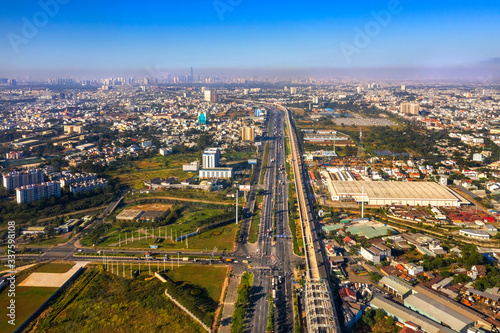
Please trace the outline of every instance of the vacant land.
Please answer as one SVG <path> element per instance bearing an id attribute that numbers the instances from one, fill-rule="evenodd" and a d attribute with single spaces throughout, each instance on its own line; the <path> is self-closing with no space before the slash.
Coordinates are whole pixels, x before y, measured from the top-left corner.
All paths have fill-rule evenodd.
<path id="1" fill-rule="evenodd" d="M 199 154 L 175 154 L 177 155 L 165 156 L 158 155 L 154 157 L 132 162 L 131 165 L 124 167 L 110 173 L 110 175 L 116 179 L 121 183 L 137 189 L 144 188 L 144 182 L 156 178 L 163 178 L 176 177 L 181 181 L 193 177 L 195 173 L 187 173 L 182 170 L 182 165 L 191 162 L 200 158 Z"/>
<path id="2" fill-rule="evenodd" d="M 168 279 L 168 283 L 162 283 L 157 279 L 150 279 L 147 266 L 141 265 L 142 274 L 138 273 L 138 266 L 134 265 L 135 278 L 131 279 L 129 265 L 123 266 L 126 278 L 121 278 L 122 268 L 120 264 L 114 270 L 115 274 L 103 271 L 100 265 L 88 269 L 77 281 L 74 285 L 67 289 L 49 309 L 42 314 L 29 330 L 33 332 L 203 332 L 202 328 L 186 314 L 166 298 L 164 291 L 169 287 L 169 293 L 177 295 L 179 301 L 195 311 L 199 315 L 203 315 L 205 321 L 212 322 L 215 310 L 222 292 L 222 287 L 227 274 L 227 268 L 222 266 L 203 266 L 189 265 L 165 271 L 160 269 Z M 151 271 L 157 271 L 157 265 L 151 265 Z"/>
<path id="3" fill-rule="evenodd" d="M 25 244 L 28 244 L 32 246 L 37 246 L 46 247 L 44 246 L 50 247 L 63 243 L 67 242 L 70 240 L 66 237 L 62 236 L 57 236 L 46 239 L 40 240 L 34 237 L 32 238 L 34 239 Z"/>
<path id="4" fill-rule="evenodd" d="M 44 313 L 31 331 L 36 332 L 135 332 L 203 332 L 203 328 L 164 296 L 165 285 L 157 279 L 147 279 L 145 274 L 133 279 L 124 279 L 96 268 L 87 270 L 75 285 L 61 296 L 59 300 Z"/>
<path id="5" fill-rule="evenodd" d="M 176 250 L 180 249 L 185 250 L 212 250 L 216 246 L 219 251 L 232 251 L 238 228 L 238 226 L 234 224 L 228 225 L 210 230 L 189 238 L 186 245 L 186 240 L 177 242 L 172 241 L 163 237 L 160 237 L 160 241 L 156 243 L 157 237 L 149 237 L 146 239 L 138 240 L 136 237 L 133 242 L 129 241 L 125 245 L 122 241 L 121 248 L 137 248 L 146 249 L 150 248 L 150 245 L 157 245 L 159 249 L 166 250 Z M 173 230 L 174 230 L 173 236 L 175 239 L 175 225 Z M 168 235 L 170 231 L 170 226 L 167 230 Z M 181 236 L 179 230 L 176 235 Z"/>
<path id="6" fill-rule="evenodd" d="M 198 286 L 207 290 L 209 297 L 218 302 L 221 295 L 223 283 L 227 274 L 227 268 L 222 266 L 209 266 L 187 265 L 167 271 L 166 275 L 176 282 L 183 282 Z"/>

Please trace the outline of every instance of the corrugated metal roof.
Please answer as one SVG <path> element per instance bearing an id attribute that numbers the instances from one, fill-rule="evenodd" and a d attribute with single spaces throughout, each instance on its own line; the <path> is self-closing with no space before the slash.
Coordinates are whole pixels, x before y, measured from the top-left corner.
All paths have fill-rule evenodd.
<path id="1" fill-rule="evenodd" d="M 405 300 L 405 305 L 415 308 L 418 312 L 437 320 L 457 331 L 461 331 L 468 326 L 474 323 L 474 321 L 431 298 L 422 294 L 414 294 L 409 296 Z"/>
<path id="2" fill-rule="evenodd" d="M 384 298 L 377 295 L 370 301 L 370 305 L 376 308 L 380 308 L 392 315 L 405 322 L 411 322 L 417 325 L 426 332 L 431 333 L 456 333 L 451 329 L 443 326 L 399 304 Z"/>
<path id="3" fill-rule="evenodd" d="M 384 276 L 379 282 L 391 288 L 396 290 L 400 295 L 404 295 L 411 291 L 412 290 L 412 286 L 404 281 L 393 276 Z"/>

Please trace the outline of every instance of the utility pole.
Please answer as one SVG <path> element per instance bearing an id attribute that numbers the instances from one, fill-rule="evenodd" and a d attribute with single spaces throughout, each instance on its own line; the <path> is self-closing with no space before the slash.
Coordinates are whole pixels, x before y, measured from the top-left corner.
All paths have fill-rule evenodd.
<path id="1" fill-rule="evenodd" d="M 364 218 L 364 184 L 362 187 L 362 214 L 361 218 Z"/>
<path id="2" fill-rule="evenodd" d="M 358 158 L 361 158 L 362 152 L 362 131 L 360 126 L 359 142 L 358 149 Z"/>
<path id="3" fill-rule="evenodd" d="M 238 188 L 236 191 L 236 225 L 238 225 L 238 213 L 239 209 L 238 202 Z"/>

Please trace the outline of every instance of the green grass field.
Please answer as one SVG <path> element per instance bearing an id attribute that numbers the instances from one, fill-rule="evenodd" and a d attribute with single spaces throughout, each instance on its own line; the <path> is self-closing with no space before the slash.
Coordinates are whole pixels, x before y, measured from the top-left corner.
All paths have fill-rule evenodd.
<path id="1" fill-rule="evenodd" d="M 259 185 L 262 185 L 264 182 L 265 176 L 266 170 L 267 172 L 267 167 L 269 151 L 269 143 L 270 142 L 266 143 L 265 149 L 261 164 L 261 171 L 259 179 Z"/>
<path id="2" fill-rule="evenodd" d="M 148 274 L 144 273 L 136 279 L 124 279 L 113 274 L 101 272 L 99 267 L 94 269 L 90 269 L 81 276 L 74 285 L 63 294 L 37 322 L 30 331 L 47 333 L 70 332 L 138 332 L 174 332 L 199 333 L 203 332 L 202 327 L 173 303 L 168 301 L 164 294 L 165 285 L 156 278 L 146 279 Z M 210 284 L 214 286 L 218 283 L 220 290 L 224 280 L 216 282 L 210 280 Z"/>
<path id="3" fill-rule="evenodd" d="M 195 232 L 198 228 L 197 223 L 212 217 L 226 213 L 224 209 L 199 207 L 195 208 L 191 206 L 187 206 L 181 212 L 173 224 L 152 229 L 143 227 L 142 228 L 132 227 L 128 227 L 121 229 L 115 226 L 110 225 L 106 234 L 99 245 L 107 247 L 138 248 L 149 248 L 149 245 L 154 243 L 157 238 L 165 239 L 166 235 L 168 240 L 163 242 L 173 249 L 184 247 L 176 247 L 169 239 L 171 235 L 174 238 L 183 234 Z M 228 229 L 221 228 L 201 233 L 201 239 L 210 238 L 211 231 L 217 231 L 224 235 L 222 238 L 224 245 Z M 199 246 L 196 237 L 192 237 L 194 241 L 193 246 Z M 81 244 L 89 245 L 84 238 Z M 188 241 L 189 248 L 191 248 L 191 238 Z M 201 241 L 202 246 L 207 242 Z M 160 244 L 161 248 L 164 244 Z"/>
<path id="4" fill-rule="evenodd" d="M 40 246 L 45 247 L 45 246 L 49 247 L 57 245 L 63 243 L 67 242 L 70 240 L 68 238 L 64 237 L 57 236 L 52 238 L 41 240 L 43 241 L 38 242 L 35 240 L 34 240 L 26 245 L 33 246 Z"/>
<path id="5" fill-rule="evenodd" d="M 175 265 L 173 270 L 167 270 L 166 275 L 175 281 L 181 281 L 198 286 L 207 290 L 208 294 L 214 301 L 218 302 L 220 298 L 222 290 L 222 285 L 227 274 L 227 268 L 219 266 L 209 266 L 187 265 L 176 268 Z"/>
<path id="6" fill-rule="evenodd" d="M 41 273 L 65 273 L 69 271 L 74 265 L 74 263 L 49 263 L 42 266 L 36 270 L 36 272 Z"/>
<path id="7" fill-rule="evenodd" d="M 17 286 L 15 293 L 16 317 L 15 326 L 10 325 L 7 320 L 6 314 L 7 308 L 11 298 L 8 295 L 8 289 L 4 290 L 0 295 L 0 307 L 2 310 L 2 320 L 0 320 L 0 332 L 14 332 L 16 328 L 20 326 L 27 318 L 45 302 L 58 288 L 28 287 L 23 287 Z"/>
<path id="8" fill-rule="evenodd" d="M 239 227 L 234 224 L 224 226 L 204 232 L 200 234 L 189 238 L 188 243 L 186 247 L 186 241 L 180 242 L 173 242 L 169 239 L 159 238 L 163 241 L 159 243 L 155 243 L 156 237 L 139 240 L 136 237 L 133 242 L 129 242 L 126 244 L 122 243 L 121 248 L 140 249 L 149 249 L 152 244 L 158 245 L 158 248 L 162 250 L 176 250 L 180 249 L 185 250 L 212 250 L 214 246 L 217 246 L 218 250 L 221 251 L 225 250 L 230 252 L 233 248 L 236 234 Z M 171 227 L 167 227 L 168 233 Z M 178 231 L 177 235 L 180 236 L 180 232 Z M 174 230 L 174 239 L 175 237 L 175 228 Z"/>
<path id="9" fill-rule="evenodd" d="M 49 273 L 63 273 L 68 271 L 75 264 L 65 263 L 49 263 L 47 264 L 38 265 L 26 270 L 20 272 L 16 279 L 15 302 L 16 300 L 16 328 L 9 324 L 8 324 L 7 320 L 0 320 L 0 332 L 12 332 L 21 324 L 36 310 L 59 288 L 33 287 L 18 286 L 18 284 L 28 277 L 32 272 Z M 8 289 L 4 289 L 0 294 L 0 307 L 6 319 L 6 308 L 10 302 L 10 298 L 8 294 Z"/>

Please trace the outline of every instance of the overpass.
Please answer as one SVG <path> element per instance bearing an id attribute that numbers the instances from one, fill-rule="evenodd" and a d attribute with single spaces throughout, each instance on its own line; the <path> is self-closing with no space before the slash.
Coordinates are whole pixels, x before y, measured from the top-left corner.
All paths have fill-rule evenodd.
<path id="1" fill-rule="evenodd" d="M 341 329 L 329 282 L 329 271 L 328 262 L 324 257 L 323 251 L 319 243 L 317 228 L 315 221 L 314 211 L 312 207 L 314 196 L 310 195 L 306 172 L 303 162 L 302 156 L 289 110 L 281 106 L 277 107 L 285 113 L 289 134 L 295 182 L 299 206 L 299 212 L 303 237 L 307 271 L 306 282 L 304 293 L 304 300 L 307 322 L 307 331 L 311 333 L 340 333 Z"/>

